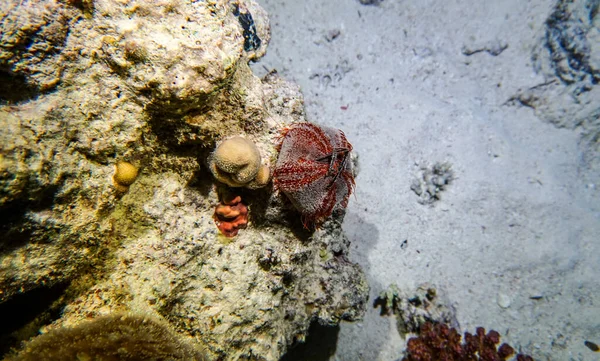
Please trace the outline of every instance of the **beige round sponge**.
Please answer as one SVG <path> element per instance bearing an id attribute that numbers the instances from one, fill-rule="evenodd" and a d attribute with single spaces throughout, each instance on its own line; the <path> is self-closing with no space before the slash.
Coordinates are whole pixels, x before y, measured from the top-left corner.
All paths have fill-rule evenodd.
<path id="1" fill-rule="evenodd" d="M 255 178 L 259 172 L 261 165 L 261 158 L 259 150 L 253 142 L 240 136 L 236 136 L 223 141 L 215 150 L 209 158 L 209 167 L 216 179 L 232 187 L 239 187 L 244 186 Z"/>

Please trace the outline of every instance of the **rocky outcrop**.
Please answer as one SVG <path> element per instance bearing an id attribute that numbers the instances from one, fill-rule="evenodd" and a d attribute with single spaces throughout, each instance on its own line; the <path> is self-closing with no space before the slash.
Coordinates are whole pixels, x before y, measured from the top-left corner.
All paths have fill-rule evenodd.
<path id="1" fill-rule="evenodd" d="M 45 324 L 47 329 L 75 326 L 87 318 L 136 311 L 164 321 L 181 336 L 191 338 L 213 358 L 277 360 L 292 342 L 303 339 L 312 320 L 328 325 L 360 318 L 365 308 L 368 287 L 361 269 L 347 260 L 348 243 L 339 226 L 343 211 L 312 235 L 304 229 L 295 210 L 268 186 L 258 190 L 240 189 L 249 207 L 250 224 L 231 240 L 219 234 L 212 216 L 224 186 L 217 183 L 206 166 L 206 158 L 220 140 L 237 134 L 252 140 L 270 164 L 275 164 L 277 135 L 282 127 L 294 121 L 304 121 L 303 101 L 297 87 L 271 74 L 260 80 L 249 70 L 248 61 L 264 55 L 270 35 L 266 14 L 253 0 L 188 2 L 169 0 L 152 2 L 107 0 L 61 1 L 43 0 L 33 1 L 9 0 L 0 4 L 2 42 L 0 46 L 0 208 L 3 219 L 0 225 L 0 307 L 33 291 L 63 285 L 66 292 L 53 303 L 65 307 L 61 319 L 37 318 L 20 329 L 34 329 Z M 113 178 L 117 162 L 126 161 L 139 170 L 134 182 L 124 189 L 117 189 Z"/>

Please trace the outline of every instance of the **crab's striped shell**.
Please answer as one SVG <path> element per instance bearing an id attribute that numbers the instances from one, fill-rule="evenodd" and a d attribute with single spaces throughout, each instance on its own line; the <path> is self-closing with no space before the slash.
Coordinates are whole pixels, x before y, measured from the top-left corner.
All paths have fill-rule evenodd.
<path id="1" fill-rule="evenodd" d="M 352 147 L 341 130 L 305 122 L 294 124 L 282 132 L 280 151 L 273 177 L 275 187 L 286 195 L 301 214 L 303 222 L 306 227 L 313 225 L 317 227 L 338 208 L 345 208 L 355 185 L 350 158 Z"/>

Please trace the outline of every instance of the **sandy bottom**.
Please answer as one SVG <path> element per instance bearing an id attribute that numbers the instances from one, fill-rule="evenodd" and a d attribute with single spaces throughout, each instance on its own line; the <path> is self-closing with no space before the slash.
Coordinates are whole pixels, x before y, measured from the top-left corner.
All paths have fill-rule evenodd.
<path id="1" fill-rule="evenodd" d="M 427 281 L 445 292 L 463 331 L 472 331 L 478 326 L 499 331 L 505 341 L 540 360 L 600 360 L 600 356 L 583 346 L 585 339 L 600 344 L 600 217 L 596 178 L 583 160 L 580 129 L 560 129 L 536 117 L 531 108 L 506 102 L 516 93 L 546 81 L 533 70 L 531 54 L 543 33 L 544 23 L 555 2 L 546 0 L 465 1 L 451 0 L 385 0 L 378 6 L 361 5 L 358 0 L 261 0 L 261 4 L 271 15 L 272 39 L 267 56 L 252 67 L 260 74 L 272 69 L 303 87 L 309 121 L 343 129 L 359 155 L 360 167 L 355 196 L 351 199 L 344 227 L 352 243 L 351 259 L 366 269 L 371 288 L 371 301 L 393 282 L 405 290 Z M 370 307 L 362 323 L 344 323 L 328 343 L 338 343 L 312 360 L 385 361 L 401 359 L 405 343 L 396 330 L 393 317 L 380 316 L 378 309 Z M 447 161 L 456 177 L 432 205 L 424 204 L 410 186 L 426 166 Z M 489 49 L 468 55 L 466 50 Z"/>

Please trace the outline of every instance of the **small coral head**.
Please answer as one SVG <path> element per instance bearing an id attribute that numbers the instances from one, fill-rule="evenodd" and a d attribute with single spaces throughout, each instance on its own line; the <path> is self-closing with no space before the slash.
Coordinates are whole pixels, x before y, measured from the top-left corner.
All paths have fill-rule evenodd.
<path id="1" fill-rule="evenodd" d="M 250 182 L 256 177 L 260 170 L 261 166 L 261 158 L 259 150 L 253 142 L 243 137 L 236 136 L 223 141 L 215 150 L 211 155 L 209 159 L 209 167 L 216 179 L 232 187 L 238 187 L 243 186 Z"/>
<path id="2" fill-rule="evenodd" d="M 343 209 L 347 206 L 349 197 L 353 190 L 355 185 L 350 155 L 353 148 L 341 130 L 335 129 L 306 122 L 296 123 L 282 131 L 279 147 L 280 151 L 273 177 L 275 187 L 287 196 L 302 216 L 303 223 L 306 228 L 313 226 L 318 227 L 337 209 Z"/>

